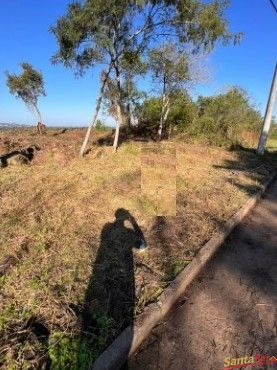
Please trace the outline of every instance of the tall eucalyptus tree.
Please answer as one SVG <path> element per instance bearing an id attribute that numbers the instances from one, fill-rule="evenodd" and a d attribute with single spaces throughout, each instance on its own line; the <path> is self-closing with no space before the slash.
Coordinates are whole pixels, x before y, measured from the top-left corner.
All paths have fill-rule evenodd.
<path id="1" fill-rule="evenodd" d="M 116 93 L 115 97 L 117 120 L 114 142 L 114 148 L 117 148 L 120 127 L 124 121 L 123 102 L 123 61 L 126 53 L 132 53 L 135 59 L 138 55 L 142 57 L 148 48 L 158 45 L 166 39 L 179 44 L 188 44 L 193 45 L 195 53 L 201 50 L 212 50 L 216 42 L 221 40 L 225 43 L 239 40 L 240 34 L 233 34 L 228 31 L 228 23 L 223 13 L 228 5 L 228 0 L 212 0 L 208 2 L 201 0 L 111 0 L 107 1 L 101 0 L 83 0 L 69 5 L 66 14 L 58 19 L 56 23 L 51 29 L 55 36 L 59 47 L 53 58 L 53 62 L 61 62 L 67 67 L 74 67 L 81 74 L 88 68 L 98 65 L 105 65 L 105 75 L 112 78 L 116 84 Z M 107 82 L 107 78 L 102 78 L 102 83 L 98 100 L 97 109 L 99 111 L 102 101 L 102 93 Z M 88 133 L 80 154 L 83 155 L 88 137 Z M 89 127 L 94 124 L 98 111 Z"/>

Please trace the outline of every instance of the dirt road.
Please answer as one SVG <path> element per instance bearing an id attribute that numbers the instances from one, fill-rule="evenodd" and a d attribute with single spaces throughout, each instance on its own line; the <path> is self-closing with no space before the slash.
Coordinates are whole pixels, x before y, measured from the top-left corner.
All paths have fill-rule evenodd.
<path id="1" fill-rule="evenodd" d="M 276 180 L 263 199 L 235 230 L 198 279 L 194 282 L 186 293 L 179 301 L 164 322 L 155 328 L 148 339 L 131 359 L 128 366 L 130 370 L 154 370 L 159 369 L 170 370 L 218 370 L 224 368 L 224 358 L 229 357 L 236 358 L 257 355 L 255 354 L 277 356 L 277 181 Z M 249 369 L 277 369 L 277 363 L 269 366 L 245 367 Z"/>

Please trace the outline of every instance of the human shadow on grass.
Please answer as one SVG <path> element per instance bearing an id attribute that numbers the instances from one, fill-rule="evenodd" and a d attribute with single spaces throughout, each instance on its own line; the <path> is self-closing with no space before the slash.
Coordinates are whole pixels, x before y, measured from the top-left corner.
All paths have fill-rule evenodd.
<path id="1" fill-rule="evenodd" d="M 92 266 L 92 274 L 88 284 L 81 316 L 81 330 L 80 343 L 78 355 L 79 368 L 83 369 L 88 360 L 87 355 L 89 349 L 91 356 L 89 361 L 94 361 L 98 356 L 125 328 L 129 327 L 127 338 L 127 344 L 124 349 L 127 357 L 132 342 L 135 301 L 135 290 L 134 267 L 133 248 L 143 248 L 145 244 L 145 240 L 141 230 L 133 216 L 126 210 L 122 208 L 115 212 L 115 221 L 107 224 L 102 228 L 100 246 L 96 258 Z M 115 353 L 109 353 L 111 362 Z M 123 363 L 116 363 L 115 366 L 119 368 Z"/>

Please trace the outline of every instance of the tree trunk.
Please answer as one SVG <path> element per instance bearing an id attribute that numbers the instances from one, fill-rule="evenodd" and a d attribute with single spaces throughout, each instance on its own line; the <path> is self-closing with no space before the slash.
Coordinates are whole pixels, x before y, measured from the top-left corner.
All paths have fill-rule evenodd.
<path id="1" fill-rule="evenodd" d="M 121 106 L 119 102 L 118 101 L 116 105 L 117 111 L 116 128 L 115 132 L 115 136 L 113 146 L 115 153 L 118 147 L 119 136 L 120 128 L 121 127 L 123 118 L 122 117 L 122 111 Z"/>
<path id="2" fill-rule="evenodd" d="M 170 141 L 171 138 L 172 126 L 171 122 L 169 126 L 169 131 L 168 138 Z"/>
<path id="3" fill-rule="evenodd" d="M 102 83 L 98 98 L 97 99 L 96 109 L 91 122 L 88 127 L 85 138 L 81 147 L 80 152 L 80 157 L 83 157 L 85 151 L 90 135 L 91 131 L 94 126 L 100 110 L 103 97 L 104 90 L 110 73 L 111 71 L 111 63 L 108 70 L 104 75 L 104 78 L 102 79 Z"/>
<path id="4" fill-rule="evenodd" d="M 121 125 L 122 127 L 123 121 L 122 106 L 122 102 L 121 95 L 122 97 L 121 90 L 120 72 L 118 66 L 116 63 L 114 65 L 116 74 L 117 90 L 117 101 L 116 105 L 117 111 L 117 118 L 115 136 L 113 145 L 114 151 L 116 151 L 118 147 L 119 135 Z"/>
<path id="5" fill-rule="evenodd" d="M 169 98 L 164 92 L 162 102 L 162 110 L 161 115 L 159 128 L 158 133 L 158 140 L 161 140 L 162 136 L 162 132 L 165 124 L 167 120 L 168 115 L 170 110 Z"/>
<path id="6" fill-rule="evenodd" d="M 35 106 L 35 109 L 37 113 L 38 119 L 39 122 L 44 123 L 42 121 L 42 117 L 40 112 L 37 106 Z"/>
<path id="7" fill-rule="evenodd" d="M 114 152 L 116 152 L 118 144 L 119 137 L 119 133 L 120 127 L 119 120 L 117 117 L 116 122 L 116 127 L 114 140 L 113 145 Z"/>
<path id="8" fill-rule="evenodd" d="M 127 96 L 126 113 L 126 118 L 125 116 L 126 122 L 126 124 L 129 130 L 131 129 L 131 106 L 130 89 L 130 77 L 127 77 L 127 90 L 126 88 Z"/>
<path id="9" fill-rule="evenodd" d="M 46 131 L 44 130 L 46 129 L 42 129 L 42 125 L 44 125 L 43 127 L 45 128 L 45 125 L 43 124 L 42 120 L 42 116 L 40 111 L 37 106 L 38 105 L 34 105 L 33 108 L 33 110 L 35 114 L 38 121 L 37 128 L 37 129 L 39 133 L 40 134 L 44 134 L 42 133 Z"/>
<path id="10" fill-rule="evenodd" d="M 162 109 L 161 113 L 159 126 L 158 133 L 158 140 L 161 140 L 162 136 L 163 127 L 164 123 L 164 119 L 165 105 L 165 93 L 163 93 L 162 100 Z"/>
<path id="11" fill-rule="evenodd" d="M 127 126 L 130 130 L 131 128 L 131 105 L 128 97 L 128 100 L 126 108 L 126 116 Z"/>
<path id="12" fill-rule="evenodd" d="M 166 123 L 170 109 L 169 98 L 167 95 L 165 106 L 165 111 L 163 120 L 164 124 Z"/>
<path id="13" fill-rule="evenodd" d="M 162 103 L 162 108 L 161 113 L 159 126 L 158 133 L 158 140 L 161 140 L 162 136 L 162 134 L 164 123 L 164 118 L 166 106 L 166 77 L 165 68 L 165 64 L 164 62 L 163 69 L 163 86 Z"/>

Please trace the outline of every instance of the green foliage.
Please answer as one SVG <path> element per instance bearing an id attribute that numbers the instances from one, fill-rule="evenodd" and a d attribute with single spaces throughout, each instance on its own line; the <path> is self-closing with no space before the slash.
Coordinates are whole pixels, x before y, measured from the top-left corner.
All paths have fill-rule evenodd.
<path id="1" fill-rule="evenodd" d="M 173 1 L 178 10 L 175 21 L 177 21 L 178 25 L 177 29 L 179 38 L 181 42 L 191 42 L 194 46 L 196 52 L 202 49 L 210 51 L 214 48 L 216 42 L 220 40 L 225 44 L 233 41 L 235 45 L 239 41 L 242 35 L 241 33 L 233 34 L 228 31 L 228 23 L 224 16 L 224 12 L 229 4 L 229 0 L 217 0 L 209 2 L 206 2 L 198 0 L 184 0 L 180 1 Z"/>
<path id="2" fill-rule="evenodd" d="M 173 102 L 171 110 L 169 113 L 168 123 L 169 122 L 177 132 L 182 132 L 186 129 L 193 124 L 197 117 L 197 108 L 196 104 L 192 101 L 191 97 L 184 91 L 177 91 L 172 94 L 172 98 Z"/>
<path id="3" fill-rule="evenodd" d="M 273 139 L 277 139 L 277 124 L 276 119 L 273 115 L 271 125 L 269 132 L 269 136 Z"/>
<path id="4" fill-rule="evenodd" d="M 152 49 L 149 54 L 149 66 L 152 72 L 154 79 L 160 84 L 164 87 L 165 92 L 170 92 L 178 87 L 189 78 L 188 71 L 188 62 L 186 54 L 182 51 L 175 48 L 177 47 L 171 43 L 167 43 L 160 47 Z"/>
<path id="5" fill-rule="evenodd" d="M 23 308 L 19 309 L 12 303 L 10 304 L 2 307 L 0 315 L 0 331 L 5 331 L 11 323 L 20 320 L 27 321 L 30 317 L 34 315 L 34 310 L 31 308 Z"/>
<path id="6" fill-rule="evenodd" d="M 159 121 L 162 103 L 161 102 L 161 98 L 156 97 L 152 97 L 145 100 L 144 101 L 140 107 L 139 105 L 138 112 L 140 118 L 140 122 L 144 122 L 146 121 L 155 125 L 157 125 Z"/>
<path id="7" fill-rule="evenodd" d="M 114 53 L 122 55 L 128 45 L 127 38 L 128 29 L 131 27 L 130 20 L 131 15 L 127 16 L 127 12 L 132 6 L 127 0 L 113 0 L 109 1 L 109 6 L 102 0 L 87 0 L 81 3 L 79 2 L 71 3 L 68 7 L 67 13 L 63 17 L 59 18 L 55 26 L 50 29 L 55 36 L 59 46 L 59 49 L 52 59 L 54 63 L 61 62 L 68 67 L 76 67 L 81 74 L 87 68 L 92 67 L 96 64 L 105 62 L 108 57 L 115 57 Z M 134 8 L 136 7 L 133 2 Z"/>
<path id="8" fill-rule="evenodd" d="M 228 24 L 224 16 L 224 12 L 228 5 L 228 0 L 215 0 L 209 3 L 198 0 L 186 0 L 170 1 L 160 0 L 156 1 L 150 0 L 131 1 L 127 0 L 109 0 L 109 7 L 104 0 L 86 0 L 82 2 L 74 2 L 69 5 L 66 14 L 58 19 L 55 26 L 50 29 L 55 36 L 60 48 L 53 58 L 53 62 L 61 62 L 70 67 L 77 67 L 84 69 L 92 66 L 96 63 L 103 62 L 108 53 L 112 58 L 115 52 L 126 61 L 126 53 L 133 58 L 142 53 L 152 40 L 156 42 L 156 35 L 171 35 L 176 42 L 176 36 L 180 43 L 192 43 L 195 47 L 195 51 L 201 49 L 212 50 L 216 41 L 221 40 L 225 42 L 238 41 L 240 34 L 233 34 L 228 31 Z"/>
<path id="9" fill-rule="evenodd" d="M 42 74 L 34 69 L 29 63 L 25 62 L 21 63 L 22 73 L 19 75 L 11 74 L 7 72 L 7 84 L 9 89 L 12 94 L 21 99 L 28 105 L 33 103 L 33 105 L 37 104 L 38 98 L 40 95 L 45 96 L 46 94 L 44 88 L 44 83 Z"/>
<path id="10" fill-rule="evenodd" d="M 51 361 L 51 369 L 54 370 L 66 369 L 75 370 L 84 370 L 88 369 L 89 365 L 94 361 L 99 354 L 88 342 L 83 342 L 76 336 L 70 336 L 65 334 L 61 332 L 54 332 L 49 339 L 48 353 Z"/>
<path id="11" fill-rule="evenodd" d="M 182 87 L 189 79 L 189 67 L 187 55 L 182 51 L 177 49 L 173 43 L 166 43 L 160 47 L 152 49 L 149 54 L 149 67 L 152 73 L 154 81 L 157 82 L 162 94 L 160 116 L 160 121 L 158 133 L 160 139 L 164 130 L 164 125 L 167 121 L 169 113 L 171 112 L 174 95 L 175 90 Z"/>
<path id="12" fill-rule="evenodd" d="M 168 115 L 166 127 L 167 131 L 170 125 L 172 127 L 174 132 L 182 132 L 192 125 L 197 116 L 197 107 L 190 97 L 185 91 L 177 90 L 172 93 L 171 100 L 171 109 Z M 140 106 L 138 110 L 139 120 L 139 125 L 147 131 L 157 132 L 159 124 L 161 111 L 162 107 L 162 98 L 156 97 L 151 97 L 153 98 L 146 99 Z"/>
<path id="13" fill-rule="evenodd" d="M 9 322 L 10 321 L 15 317 L 16 317 L 16 310 L 14 305 L 12 303 L 1 309 L 0 320 L 0 329 L 1 331 L 5 329 Z"/>
<path id="14" fill-rule="evenodd" d="M 108 128 L 106 127 L 104 122 L 102 122 L 99 118 L 96 122 L 95 127 L 96 130 L 99 131 L 107 131 Z"/>
<path id="15" fill-rule="evenodd" d="M 277 151 L 277 126 L 276 119 L 277 118 L 273 117 L 268 139 L 267 144 L 267 150 L 276 151 Z"/>
<path id="16" fill-rule="evenodd" d="M 101 309 L 95 309 L 91 314 L 96 326 L 98 333 L 97 335 L 93 334 L 91 339 L 88 339 L 88 343 L 92 344 L 96 353 L 97 351 L 99 356 L 99 351 L 103 350 L 107 345 L 108 344 L 108 340 L 114 335 L 115 331 L 115 326 L 116 324 L 112 318 L 107 316 Z"/>
<path id="17" fill-rule="evenodd" d="M 248 138 L 243 135 L 251 132 L 256 137 L 261 127 L 262 118 L 260 114 L 251 104 L 246 92 L 238 87 L 233 87 L 226 92 L 212 97 L 199 97 L 195 104 L 186 92 L 180 90 L 176 91 L 172 94 L 172 107 L 169 113 L 165 129 L 168 134 L 170 125 L 174 133 L 186 133 L 211 144 L 219 145 L 242 144 L 247 143 Z M 158 129 L 162 104 L 162 98 L 157 97 L 153 97 L 145 100 L 139 107 L 137 113 L 139 117 L 139 129 L 147 136 L 151 136 L 151 132 L 157 132 Z"/>
<path id="18" fill-rule="evenodd" d="M 44 89 L 44 82 L 43 78 L 42 73 L 34 69 L 31 64 L 24 62 L 23 61 L 20 65 L 22 69 L 22 73 L 18 75 L 6 72 L 7 80 L 7 85 L 11 94 L 20 99 L 32 110 L 38 111 L 37 105 L 38 103 L 38 98 L 41 96 L 46 96 L 46 93 Z"/>
<path id="19" fill-rule="evenodd" d="M 176 260 L 169 265 L 165 278 L 166 281 L 170 281 L 174 279 L 191 261 L 192 260 Z"/>
<path id="20" fill-rule="evenodd" d="M 256 132 L 259 130 L 261 123 L 261 114 L 253 108 L 245 91 L 237 87 L 233 87 L 228 92 L 212 97 L 199 97 L 197 103 L 199 111 L 199 117 L 192 129 L 192 133 L 198 136 L 202 136 L 216 144 L 225 144 L 229 143 L 236 144 L 241 142 L 243 131 L 249 131 Z"/>
<path id="21" fill-rule="evenodd" d="M 51 362 L 51 370 L 68 369 L 77 369 L 77 355 L 79 347 L 79 342 L 78 338 L 67 336 L 63 333 L 59 332 L 55 332 L 50 335 L 49 341 L 49 346 L 48 351 Z"/>
<path id="22" fill-rule="evenodd" d="M 140 98 L 138 92 L 133 83 L 134 76 L 145 73 L 146 65 L 144 57 L 149 47 L 154 48 L 150 54 L 151 66 L 154 75 L 158 77 L 161 70 L 160 66 L 165 66 L 167 81 L 172 85 L 170 90 L 175 89 L 178 82 L 183 81 L 187 78 L 187 63 L 185 55 L 176 50 L 187 45 L 193 46 L 193 52 L 197 54 L 200 50 L 211 51 L 218 40 L 226 43 L 231 41 L 238 42 L 240 34 L 233 34 L 228 31 L 228 23 L 225 18 L 224 12 L 228 5 L 228 0 L 214 0 L 208 3 L 203 0 L 135 0 L 110 0 L 108 4 L 102 0 L 85 0 L 69 4 L 66 14 L 58 19 L 56 23 L 51 29 L 58 43 L 58 50 L 51 60 L 55 63 L 61 62 L 67 67 L 74 67 L 81 75 L 88 68 L 104 63 L 111 67 L 109 71 L 112 89 L 109 93 L 111 104 L 109 111 L 114 117 L 121 110 L 120 114 L 116 121 L 121 120 L 120 116 L 129 115 L 129 125 L 132 107 Z M 168 43 L 161 48 L 160 43 L 166 39 Z M 113 110 L 116 103 L 117 111 Z M 165 117 L 168 115 L 164 110 Z"/>
<path id="23" fill-rule="evenodd" d="M 52 333 L 49 339 L 48 351 L 51 362 L 51 369 L 54 370 L 66 369 L 77 370 L 86 370 L 89 366 L 101 353 L 109 343 L 108 341 L 115 336 L 115 323 L 111 318 L 107 317 L 105 313 L 99 309 L 91 312 L 92 317 L 97 333 L 92 333 L 82 338 L 76 335 L 71 335 L 61 332 L 56 332 Z"/>

